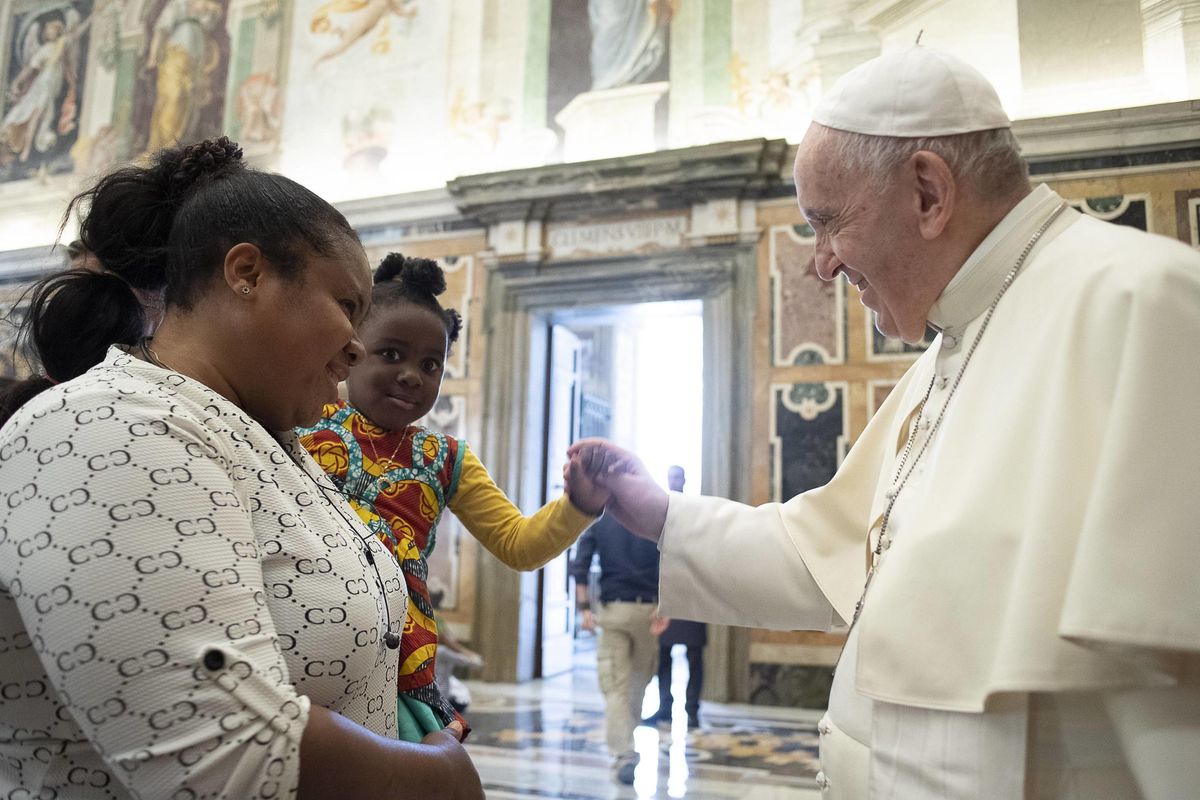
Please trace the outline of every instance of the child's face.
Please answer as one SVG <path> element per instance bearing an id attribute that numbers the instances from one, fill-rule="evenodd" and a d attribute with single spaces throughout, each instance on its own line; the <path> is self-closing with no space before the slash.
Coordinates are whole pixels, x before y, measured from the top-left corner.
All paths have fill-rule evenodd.
<path id="1" fill-rule="evenodd" d="M 439 394 L 447 348 L 446 332 L 442 319 L 432 311 L 402 302 L 395 306 L 375 309 L 358 332 L 366 352 L 364 361 L 353 368 L 347 381 L 350 403 L 375 424 L 390 430 L 401 430 L 430 411 Z"/>

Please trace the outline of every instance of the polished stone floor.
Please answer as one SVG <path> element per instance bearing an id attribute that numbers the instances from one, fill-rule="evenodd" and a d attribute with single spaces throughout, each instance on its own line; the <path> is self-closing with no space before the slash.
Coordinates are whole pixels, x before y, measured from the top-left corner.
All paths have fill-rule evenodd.
<path id="1" fill-rule="evenodd" d="M 814 780 L 817 769 L 817 735 L 815 727 L 820 712 L 752 706 L 703 703 L 701 729 L 688 732 L 681 702 L 676 704 L 672 728 L 639 727 L 635 745 L 642 756 L 632 788 L 616 782 L 604 744 L 603 705 L 596 678 L 594 654 L 585 650 L 577 655 L 575 670 L 565 675 L 520 685 L 469 683 L 473 699 L 466 716 L 474 728 L 467 747 L 478 766 L 488 798 L 568 798 L 572 800 L 596 800 L 614 798 L 671 798 L 765 800 L 816 800 L 819 796 Z M 675 697 L 682 698 L 687 677 L 686 661 L 679 652 L 674 661 L 673 685 Z M 648 687 L 645 713 L 651 713 L 657 701 L 655 681 Z"/>

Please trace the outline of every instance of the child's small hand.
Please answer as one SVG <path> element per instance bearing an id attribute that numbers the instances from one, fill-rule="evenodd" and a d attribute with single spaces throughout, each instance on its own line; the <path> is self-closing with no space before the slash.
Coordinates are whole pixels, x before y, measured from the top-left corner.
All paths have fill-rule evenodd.
<path id="1" fill-rule="evenodd" d="M 580 471 L 610 493 L 605 508 L 621 524 L 635 534 L 657 542 L 665 523 L 669 502 L 668 495 L 653 479 L 642 462 L 632 453 L 602 439 L 584 439 L 571 445 L 568 452 L 572 465 L 578 463 Z"/>
<path id="2" fill-rule="evenodd" d="M 593 516 L 600 516 L 611 495 L 610 491 L 594 479 L 585 469 L 579 458 L 572 458 L 563 467 L 564 489 L 573 505 L 581 511 Z"/>
<path id="3" fill-rule="evenodd" d="M 662 616 L 656 611 L 652 616 L 649 629 L 650 633 L 655 636 L 661 636 L 666 630 L 670 623 L 670 619 Z"/>

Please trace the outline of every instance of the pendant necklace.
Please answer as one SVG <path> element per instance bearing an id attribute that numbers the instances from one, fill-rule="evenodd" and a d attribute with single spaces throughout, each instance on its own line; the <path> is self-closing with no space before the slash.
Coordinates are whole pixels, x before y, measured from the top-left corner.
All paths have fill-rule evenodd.
<path id="1" fill-rule="evenodd" d="M 979 344 L 1000 301 L 1012 284 L 1032 250 L 1048 229 L 1067 207 L 1065 202 L 1060 204 L 1030 238 L 1014 265 L 1006 276 L 998 293 L 990 305 L 954 379 L 941 410 L 929 429 L 927 436 L 906 470 L 906 466 L 918 433 L 922 426 L 922 418 L 937 378 L 935 371 L 920 403 L 890 488 L 885 494 L 887 504 L 883 513 L 876 545 L 872 552 L 872 563 L 868 571 L 863 591 L 856 605 L 850 627 L 851 631 L 860 617 L 867 593 L 880 564 L 883 552 L 889 548 L 891 543 L 886 534 L 894 506 L 902 490 L 937 432 L 974 352 Z"/>
<path id="2" fill-rule="evenodd" d="M 368 501 L 365 493 L 379 484 L 380 490 L 385 490 L 390 487 L 391 482 L 384 479 L 394 462 L 399 451 L 410 439 L 407 435 L 407 430 L 400 432 L 399 441 L 386 461 L 389 469 L 383 469 L 384 464 L 379 457 L 373 436 L 368 436 L 367 441 L 371 449 L 373 461 L 380 466 L 382 473 L 378 476 L 372 476 L 363 468 L 352 487 L 348 486 L 344 492 L 346 496 L 364 502 Z M 374 427 L 381 428 L 356 411 L 360 416 Z"/>

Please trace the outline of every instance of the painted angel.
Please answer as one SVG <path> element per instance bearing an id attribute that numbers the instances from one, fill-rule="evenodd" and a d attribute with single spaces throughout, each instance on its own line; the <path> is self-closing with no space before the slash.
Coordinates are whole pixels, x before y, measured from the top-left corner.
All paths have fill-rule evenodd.
<path id="1" fill-rule="evenodd" d="M 13 103 L 0 124 L 0 137 L 10 158 L 14 154 L 24 163 L 33 152 L 46 153 L 54 148 L 60 136 L 66 136 L 75 129 L 78 112 L 78 86 L 80 70 L 80 39 L 91 23 L 92 15 L 84 18 L 74 8 L 68 7 L 61 12 L 32 18 L 21 33 L 20 71 L 7 88 L 8 100 Z M 67 93 L 60 106 L 58 99 L 66 84 Z"/>
<path id="2" fill-rule="evenodd" d="M 317 34 L 332 33 L 340 39 L 339 43 L 317 57 L 317 64 L 340 55 L 381 24 L 381 37 L 387 36 L 389 14 L 410 22 L 417 14 L 417 0 L 331 0 L 316 10 L 310 24 L 310 30 Z M 345 28 L 335 24 L 334 15 L 351 15 Z M 388 42 L 384 39 L 376 43 L 372 50 L 387 51 Z"/>

